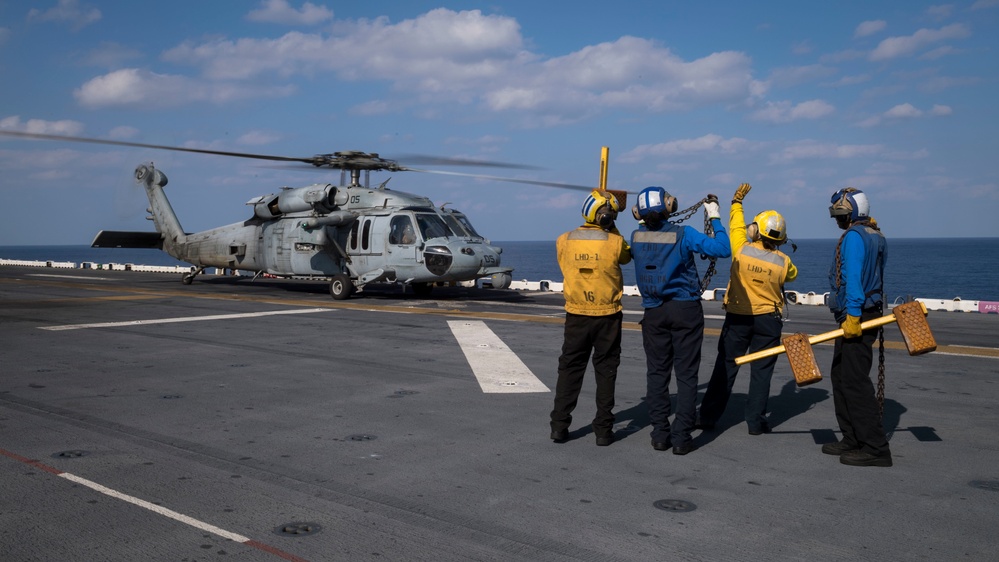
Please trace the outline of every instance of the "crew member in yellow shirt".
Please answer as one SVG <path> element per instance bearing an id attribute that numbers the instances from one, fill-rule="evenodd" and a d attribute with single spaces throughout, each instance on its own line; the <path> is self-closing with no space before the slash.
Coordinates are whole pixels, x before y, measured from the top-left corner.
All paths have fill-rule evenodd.
<path id="1" fill-rule="evenodd" d="M 784 297 L 784 284 L 797 278 L 797 270 L 790 258 L 778 249 L 787 241 L 786 223 L 783 217 L 774 210 L 761 211 L 747 226 L 742 201 L 752 188 L 749 184 L 742 183 L 733 197 L 730 215 L 730 233 L 732 260 L 729 283 L 724 298 L 726 314 L 719 341 L 716 362 L 701 405 L 697 427 L 706 430 L 712 430 L 724 411 L 730 396 L 739 368 L 734 362 L 737 357 L 779 345 L 782 333 Z M 745 410 L 745 418 L 750 436 L 771 432 L 766 415 L 772 375 L 778 356 L 751 362 L 751 376 Z"/>
<path id="2" fill-rule="evenodd" d="M 550 415 L 551 439 L 557 443 L 568 441 L 568 432 L 591 352 L 596 382 L 596 415 L 591 424 L 599 447 L 613 443 L 614 406 L 616 378 L 621 352 L 623 278 L 620 265 L 631 262 L 630 246 L 616 228 L 615 222 L 620 206 L 614 194 L 595 189 L 585 201 L 581 211 L 586 223 L 576 229 L 562 234 L 557 240 L 557 257 L 564 281 L 563 290 L 566 314 L 562 352 L 559 361 L 554 407 Z"/>

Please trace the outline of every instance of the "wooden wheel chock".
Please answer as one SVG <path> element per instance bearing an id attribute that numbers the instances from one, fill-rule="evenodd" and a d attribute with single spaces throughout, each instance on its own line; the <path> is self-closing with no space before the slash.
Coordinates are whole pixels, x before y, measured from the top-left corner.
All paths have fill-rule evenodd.
<path id="1" fill-rule="evenodd" d="M 787 353 L 798 386 L 803 386 L 820 381 L 822 377 L 818 369 L 811 346 L 843 336 L 843 329 L 839 329 L 810 337 L 806 334 L 800 333 L 789 335 L 782 339 L 783 345 L 778 346 L 736 358 L 734 363 L 741 365 L 760 359 L 783 353 Z M 934 351 L 937 346 L 926 317 L 928 313 L 924 303 L 913 301 L 894 307 L 892 314 L 870 320 L 861 324 L 862 331 L 882 326 L 894 322 L 898 325 L 910 355 L 918 355 Z"/>

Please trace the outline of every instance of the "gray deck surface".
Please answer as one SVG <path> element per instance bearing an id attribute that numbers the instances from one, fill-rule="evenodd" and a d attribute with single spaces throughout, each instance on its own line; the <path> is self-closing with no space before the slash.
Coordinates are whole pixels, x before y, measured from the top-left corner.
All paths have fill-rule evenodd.
<path id="1" fill-rule="evenodd" d="M 797 389 L 786 358 L 778 360 L 770 400 L 772 435 L 750 436 L 741 420 L 749 367 L 743 367 L 726 415 L 715 433 L 695 432 L 696 452 L 681 457 L 650 448 L 638 297 L 627 297 L 622 364 L 618 373 L 616 443 L 596 448 L 589 424 L 595 407 L 592 377 L 584 385 L 569 442 L 558 446 L 548 439 L 552 392 L 484 394 L 447 321 L 482 321 L 547 387 L 554 389 L 562 335 L 561 294 L 443 288 L 426 300 L 387 286 L 343 302 L 331 300 L 323 283 L 202 277 L 189 287 L 168 274 L 0 267 L 0 547 L 3 560 L 828 560 L 996 560 L 999 538 L 999 316 L 931 311 L 929 321 L 941 350 L 910 358 L 894 325 L 887 326 L 885 421 L 896 465 L 891 468 L 849 468 L 818 449 L 838 437 L 828 381 Z M 837 327 L 823 307 L 792 306 L 785 332 L 821 333 Z M 710 375 L 723 314 L 719 302 L 704 302 L 707 328 L 701 364 L 701 391 Z M 316 308 L 324 311 L 179 322 L 161 320 Z M 198 527 L 120 498 L 135 498 L 198 522 Z M 307 523 L 314 532 L 293 536 L 274 532 L 288 523 Z M 814 353 L 827 377 L 832 346 L 817 345 Z M 107 488 L 106 494 L 56 474 L 58 470 Z M 129 323 L 59 331 L 42 328 L 111 322 Z M 249 544 L 223 537 L 204 524 L 250 539 Z"/>

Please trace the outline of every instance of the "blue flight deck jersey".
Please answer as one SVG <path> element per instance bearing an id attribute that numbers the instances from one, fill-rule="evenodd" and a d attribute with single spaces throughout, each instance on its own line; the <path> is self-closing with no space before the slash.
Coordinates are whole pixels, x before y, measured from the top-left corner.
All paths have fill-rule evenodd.
<path id="1" fill-rule="evenodd" d="M 645 225 L 631 234 L 631 252 L 635 263 L 637 284 L 642 297 L 642 307 L 654 308 L 669 300 L 688 301 L 700 300 L 701 291 L 699 278 L 694 260 L 695 253 L 717 258 L 728 258 L 731 254 L 729 239 L 719 218 L 711 221 L 716 237 L 711 238 L 691 227 L 678 225 L 666 222 L 657 230 L 649 230 Z"/>
<path id="2" fill-rule="evenodd" d="M 883 273 L 887 257 L 886 241 L 884 235 L 878 230 L 867 224 L 853 224 L 844 235 L 840 247 L 841 277 L 840 286 L 836 288 L 837 272 L 835 257 L 831 266 L 829 276 L 831 292 L 829 304 L 837 322 L 843 322 L 847 315 L 859 317 L 864 310 L 872 309 L 882 302 Z"/>

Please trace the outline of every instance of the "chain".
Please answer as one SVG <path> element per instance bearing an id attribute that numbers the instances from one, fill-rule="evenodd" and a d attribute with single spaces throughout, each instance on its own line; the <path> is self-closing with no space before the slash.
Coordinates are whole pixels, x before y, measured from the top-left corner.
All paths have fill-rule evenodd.
<path id="1" fill-rule="evenodd" d="M 879 349 L 878 380 L 877 389 L 877 399 L 879 406 L 879 419 L 883 421 L 884 407 L 885 371 L 884 336 L 884 329 L 882 325 L 879 329 L 878 335 Z M 884 316 L 884 306 L 885 298 L 883 284 L 883 277 L 882 275 L 881 296 L 881 303 L 878 304 L 879 316 Z"/>
<path id="2" fill-rule="evenodd" d="M 691 206 L 683 210 L 672 213 L 669 218 L 669 222 L 676 224 L 684 221 L 692 217 L 703 204 L 708 201 L 707 196 Z M 702 259 L 709 259 L 709 264 L 704 277 L 701 281 L 699 290 L 703 293 L 707 288 L 710 283 L 711 278 L 716 271 L 716 258 L 712 257 L 708 258 L 702 254 Z M 704 234 L 714 238 L 714 232 L 710 219 L 705 216 L 704 225 Z"/>

